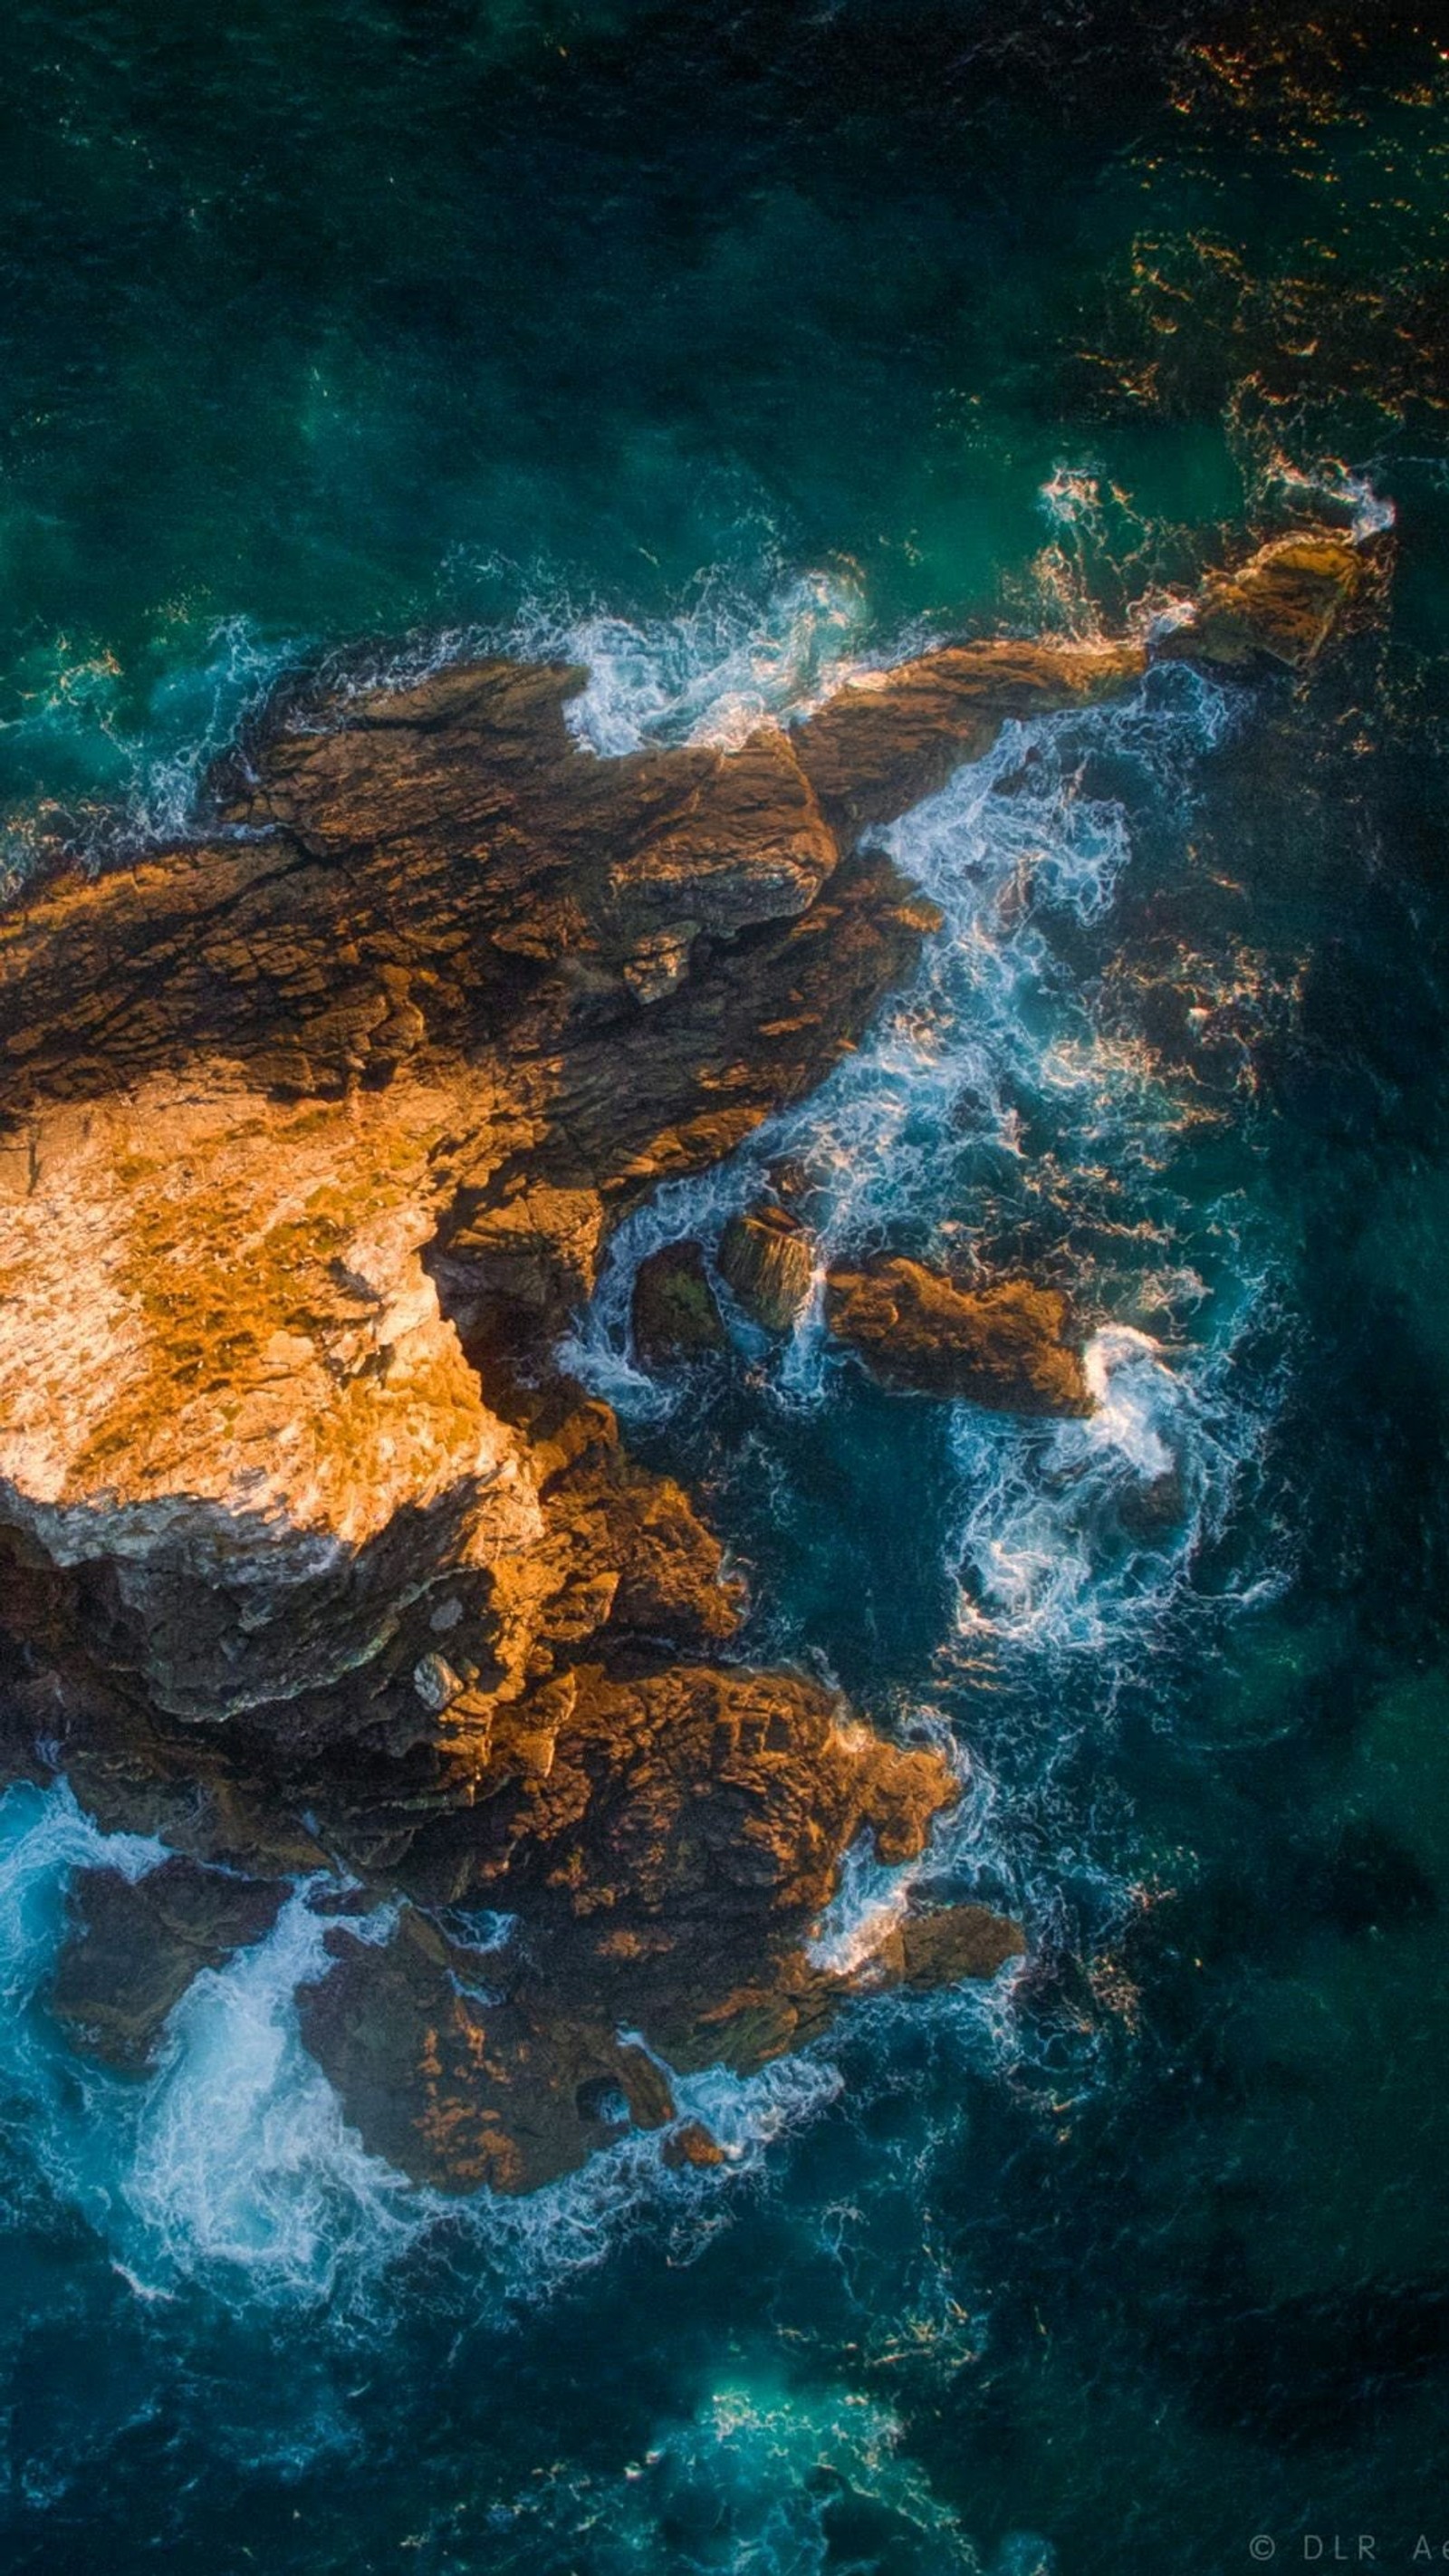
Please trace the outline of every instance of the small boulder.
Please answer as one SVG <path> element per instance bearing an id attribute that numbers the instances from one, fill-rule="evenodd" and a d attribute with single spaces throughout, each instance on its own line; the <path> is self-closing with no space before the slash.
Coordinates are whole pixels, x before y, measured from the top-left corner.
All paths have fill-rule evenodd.
<path id="1" fill-rule="evenodd" d="M 813 1240 L 799 1220 L 772 1200 L 761 1200 L 731 1218 L 723 1233 L 718 1256 L 720 1272 L 745 1313 L 766 1331 L 779 1335 L 789 1334 L 809 1299 L 814 1272 Z"/>
<path id="2" fill-rule="evenodd" d="M 1008 1961 L 1025 1955 L 1025 1937 L 1019 1924 L 978 1904 L 965 1903 L 907 1916 L 899 1928 L 902 1981 L 910 1988 L 930 1991 L 966 1979 L 991 1979 Z"/>
<path id="3" fill-rule="evenodd" d="M 681 2123 L 664 2138 L 661 2153 L 665 2166 L 676 2171 L 685 2167 L 704 2169 L 718 2167 L 725 2161 L 724 2150 L 704 2124 L 696 2119 Z"/>
<path id="4" fill-rule="evenodd" d="M 634 1281 L 631 1316 L 634 1349 L 646 1368 L 695 1359 L 726 1347 L 727 1338 L 698 1241 L 690 1239 L 663 1246 L 641 1262 Z"/>
<path id="5" fill-rule="evenodd" d="M 968 1400 L 989 1409 L 1031 1415 L 1085 1416 L 1094 1408 L 1079 1349 L 1068 1340 L 1069 1306 L 1061 1292 L 1010 1279 L 979 1290 L 964 1287 L 942 1273 L 904 1257 L 882 1257 L 857 1270 L 831 1272 L 826 1285 L 826 1321 L 833 1334 L 854 1347 L 882 1383 L 909 1391 Z"/>

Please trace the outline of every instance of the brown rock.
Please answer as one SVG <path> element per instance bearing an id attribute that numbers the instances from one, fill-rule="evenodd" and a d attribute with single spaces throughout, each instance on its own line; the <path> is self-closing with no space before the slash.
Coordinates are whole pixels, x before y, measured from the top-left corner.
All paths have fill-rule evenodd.
<path id="1" fill-rule="evenodd" d="M 781 1335 L 790 1333 L 809 1299 L 814 1275 L 814 1245 L 804 1226 L 777 1203 L 763 1199 L 730 1218 L 723 1231 L 718 1254 L 720 1272 L 746 1314 L 767 1331 Z"/>
<path id="2" fill-rule="evenodd" d="M 381 1948 L 334 1926 L 334 1966 L 307 2010 L 308 2036 L 370 2140 L 425 2177 L 528 2188 L 618 2130 L 616 2088 L 637 2123 L 673 2116 L 657 2067 L 614 2035 L 635 2027 L 679 2064 L 752 2063 L 823 2028 L 849 1985 L 811 1968 L 805 1941 L 859 1834 L 889 1860 L 914 1853 L 956 1785 L 937 1755 L 884 1742 L 803 1678 L 713 1662 L 740 1615 L 716 1542 L 680 1489 L 626 1459 L 612 1415 L 559 1380 L 552 1341 L 593 1284 L 612 1226 L 651 1188 L 720 1159 L 851 1050 L 940 917 L 859 834 L 938 786 L 1004 722 L 1129 684 L 1141 649 L 1000 641 L 949 648 L 842 694 L 794 732 L 607 760 L 580 751 L 564 718 L 582 673 L 496 661 L 439 670 L 410 688 L 279 697 L 213 788 L 216 836 L 47 884 L 0 917 L 0 1613 L 38 1731 L 56 1722 L 79 1790 L 112 1821 L 151 1822 L 188 1853 L 267 1871 L 331 1862 L 365 1880 L 364 1898 L 506 1905 L 547 1948 L 547 1978 L 510 1970 L 503 1996 L 416 1914 Z M 975 1293 L 906 1262 L 835 1278 L 831 1321 L 888 1380 L 1042 1411 L 1086 1409 L 1061 1299 L 1016 1282 Z M 138 2049 L 193 1973 L 277 1903 L 157 1874 L 87 1892 L 57 1979 L 57 2009 Z M 1316 651 L 1353 587 L 1347 559 L 1308 558 L 1298 537 L 1205 591 L 1192 651 Z M 808 1282 L 809 1240 L 774 1206 L 737 1229 L 739 1293 L 783 1330 Z M 976 1956 L 964 1933 L 902 1934 L 902 1975 L 931 1948 Z"/>
<path id="3" fill-rule="evenodd" d="M 519 1686 L 543 1519 L 527 1442 L 485 1396 L 479 1376 L 539 1355 L 593 1282 L 610 1225 L 659 1179 L 701 1169 L 825 1076 L 911 965 L 936 916 L 856 834 L 938 784 L 1006 719 L 1102 695 L 1141 669 L 1141 648 L 995 640 L 947 648 L 841 693 L 791 735 L 766 726 L 735 752 L 698 746 L 602 760 L 578 750 L 564 718 L 580 672 L 494 661 L 439 670 L 410 688 L 279 699 L 215 789 L 225 836 L 46 885 L 0 920 L 0 1525 L 71 1583 L 71 1628 L 90 1662 L 186 1718 L 415 1729 L 429 1712 L 391 1693 L 398 1658 L 420 1659 L 410 1613 L 435 1588 L 469 1591 L 480 1690 Z M 1206 587 L 1196 625 L 1161 650 L 1315 650 L 1360 577 L 1360 557 L 1338 537 L 1305 532 Z M 803 1283 L 804 1245 L 759 1216 L 734 1238 L 743 1293 L 786 1322 Z"/>
<path id="4" fill-rule="evenodd" d="M 661 2153 L 664 2164 L 671 2169 L 690 2167 L 698 2169 L 716 2168 L 725 2162 L 724 2151 L 708 2129 L 699 2121 L 686 2121 L 670 2132 L 663 2142 Z"/>
<path id="5" fill-rule="evenodd" d="M 670 2088 L 644 2050 L 617 2039 L 603 2019 L 572 2021 L 522 1989 L 495 1995 L 484 1979 L 489 1963 L 457 1949 L 410 1908 L 386 1945 L 360 1940 L 340 1923 L 326 1937 L 334 1966 L 319 1983 L 298 1989 L 298 2009 L 304 2040 L 341 2096 L 346 2116 L 369 2148 L 417 2180 L 444 2191 L 467 2192 L 484 2185 L 509 2195 L 528 2192 L 569 2172 L 632 2126 L 659 2128 L 675 2114 Z"/>
<path id="6" fill-rule="evenodd" d="M 1191 618 L 1163 637 L 1155 648 L 1160 656 L 1192 659 L 1235 670 L 1265 658 L 1300 667 L 1314 659 L 1374 579 L 1373 558 L 1344 535 L 1317 528 L 1272 540 L 1235 571 L 1214 576 L 1205 583 Z"/>
<path id="7" fill-rule="evenodd" d="M 906 1916 L 890 1939 L 887 1964 L 898 1971 L 901 1982 L 914 1989 L 932 1990 L 966 1980 L 993 1977 L 1008 1961 L 1025 1955 L 1025 1938 L 1018 1925 L 980 1905 L 964 1904 Z"/>
<path id="8" fill-rule="evenodd" d="M 689 1240 L 661 1247 L 638 1265 L 632 1294 L 631 1321 L 635 1353 L 647 1368 L 703 1356 L 727 1347 L 727 1338 L 698 1241 Z"/>
<path id="9" fill-rule="evenodd" d="M 1120 691 L 1146 668 L 1147 652 L 1133 641 L 1099 646 L 992 639 L 940 649 L 846 687 L 797 728 L 793 738 L 802 767 L 834 827 L 850 834 L 894 819 L 920 800 L 941 790 L 957 768 L 989 751 L 1006 720 L 1045 714 Z"/>
<path id="10" fill-rule="evenodd" d="M 139 2065 L 146 2060 L 170 2012 L 202 1969 L 218 1967 L 239 1948 L 252 1946 L 272 1928 L 287 1891 L 284 1886 L 246 1881 L 174 1856 L 133 1884 L 115 1869 L 87 1869 L 77 1875 L 68 1900 L 68 1929 L 50 1989 L 50 2007 L 80 2046 L 117 2065 Z"/>
<path id="11" fill-rule="evenodd" d="M 884 1257 L 859 1270 L 831 1272 L 826 1284 L 826 1318 L 830 1331 L 856 1349 L 883 1383 L 924 1394 L 967 1399 L 990 1409 L 1029 1414 L 1084 1415 L 1093 1409 L 1079 1350 L 1066 1339 L 1069 1305 L 1061 1293 L 1010 1280 L 979 1290 L 965 1288 L 943 1274 L 903 1257 Z"/>
<path id="12" fill-rule="evenodd" d="M 957 1783 L 935 1750 L 899 1747 L 858 1723 L 821 1685 L 787 1672 L 675 1662 L 666 1669 L 625 1675 L 594 1665 L 575 1666 L 576 1694 L 546 1782 L 502 1789 L 468 1819 L 467 1844 L 475 1891 L 492 1902 L 504 1877 L 511 1892 L 553 1890 L 572 1920 L 598 1922 L 608 1935 L 667 1919 L 675 1948 L 691 1926 L 717 1961 L 737 1920 L 753 1942 L 762 1913 L 788 1917 L 793 1938 L 833 1894 L 843 1853 L 862 1832 L 870 1834 L 882 1859 L 914 1858 L 923 1848 L 932 1818 L 958 1796 Z"/>

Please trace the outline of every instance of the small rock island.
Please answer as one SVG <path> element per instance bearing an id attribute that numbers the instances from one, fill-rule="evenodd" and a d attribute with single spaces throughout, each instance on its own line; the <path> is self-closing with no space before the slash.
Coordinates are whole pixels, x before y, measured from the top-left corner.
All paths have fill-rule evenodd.
<path id="1" fill-rule="evenodd" d="M 191 1975 L 264 1932 L 299 1876 L 326 1913 L 329 1972 L 302 1996 L 302 2032 L 369 2146 L 441 2189 L 532 2190 L 632 2126 L 665 2130 L 672 2162 L 709 2163 L 709 2133 L 679 2119 L 666 2068 L 753 2067 L 813 2036 L 852 1990 L 991 1974 L 1023 1948 L 1020 1929 L 977 1906 L 907 1916 L 853 1976 L 813 1964 L 808 1940 L 860 1836 L 888 1863 L 916 1856 L 959 1785 L 939 1750 L 879 1734 L 814 1679 L 733 1659 L 741 1603 L 717 1542 L 680 1486 L 630 1460 L 611 1410 L 566 1378 L 553 1355 L 621 1217 L 662 1181 L 706 1168 L 823 1079 L 911 971 L 938 918 L 869 837 L 987 749 L 1002 724 L 1124 690 L 1158 654 L 1236 667 L 1309 661 L 1372 578 L 1370 550 L 1317 527 L 1272 540 L 1159 635 L 1099 644 L 991 639 L 944 648 L 842 689 L 809 719 L 744 743 L 593 756 L 568 729 L 582 670 L 501 660 L 446 665 L 402 687 L 291 686 L 212 779 L 204 831 L 94 874 L 58 870 L 0 919 L 0 1608 L 15 1710 L 12 1770 L 48 1738 L 101 1822 L 157 1832 L 174 1856 L 134 1885 L 101 1870 L 78 1879 L 53 2005 L 79 2044 L 141 2064 Z M 826 1282 L 826 1324 L 888 1387 L 1070 1414 L 1091 1404 L 1061 1298 L 1027 1281 L 968 1286 L 889 1255 Z M 668 1247 L 635 1291 L 636 1333 L 650 1365 L 718 1347 L 722 1327 L 697 1246 Z M 727 1275 L 767 1330 L 788 1331 L 810 1290 L 810 1251 L 788 1213 L 740 1216 Z M 513 1918 L 508 1939 L 480 1952 L 457 1929 L 470 1908 Z"/>

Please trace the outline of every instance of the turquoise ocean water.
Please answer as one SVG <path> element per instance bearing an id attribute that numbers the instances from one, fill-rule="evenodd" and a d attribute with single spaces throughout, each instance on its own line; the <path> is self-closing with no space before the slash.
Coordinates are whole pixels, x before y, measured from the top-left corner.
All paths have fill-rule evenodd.
<path id="1" fill-rule="evenodd" d="M 1385 614 L 1309 685 L 1158 670 L 1120 706 L 1022 728 L 889 837 L 947 916 L 918 981 L 823 1092 L 726 1167 L 633 1218 L 576 1338 L 575 1366 L 618 1405 L 636 1450 L 688 1479 L 752 1579 L 751 1650 L 808 1662 L 886 1720 L 925 1719 L 958 1746 L 971 1786 L 924 1874 L 1023 1911 L 1032 1961 L 1009 1988 L 862 2006 L 813 2055 L 691 2093 L 732 2151 L 726 2176 L 666 2176 L 640 2145 L 525 2205 L 430 2201 L 363 2157 L 297 2038 L 291 1999 L 321 1936 L 304 1905 L 179 2007 L 157 2073 L 128 2083 L 70 2057 L 43 2004 L 69 1870 L 100 1852 L 140 1871 L 151 1847 L 103 1839 L 60 1780 L 0 1802 L 0 2566 L 212 2576 L 624 2576 L 1215 2575 L 1319 2535 L 1374 2533 L 1382 2565 L 1449 2542 L 1449 1967 L 1449 1497 L 1449 887 L 1446 883 L 1449 41 L 1430 11 L 1137 0 L 830 0 L 820 7 L 296 0 L 20 0 L 8 23 L 0 211 L 0 803 L 9 883 L 57 831 L 104 863 L 119 839 L 184 825 L 210 758 L 278 672 L 356 639 L 574 652 L 593 672 L 580 720 L 597 749 L 740 733 L 851 667 L 981 626 L 1091 633 L 1305 511 L 1393 543 Z M 633 1263 L 668 1232 L 717 1227 L 771 1156 L 802 1141 L 827 1167 L 830 1248 L 977 1249 L 1069 1284 L 1088 1315 L 1098 1411 L 1086 1424 L 1025 1424 L 890 1401 L 800 1333 L 784 1352 L 745 1347 L 683 1406 L 632 1367 L 624 1324 Z M 826 1938 L 844 1947 L 894 1883 L 856 1868 Z"/>

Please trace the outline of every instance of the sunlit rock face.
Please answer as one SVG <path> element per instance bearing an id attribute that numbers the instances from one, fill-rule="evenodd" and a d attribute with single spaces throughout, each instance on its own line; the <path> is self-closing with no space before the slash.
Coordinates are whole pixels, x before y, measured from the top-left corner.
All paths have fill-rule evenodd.
<path id="1" fill-rule="evenodd" d="M 1204 585 L 1190 617 L 1159 641 L 1163 654 L 1195 659 L 1222 669 L 1244 668 L 1267 661 L 1302 669 L 1324 648 L 1347 613 L 1373 590 L 1380 557 L 1334 529 L 1304 529 L 1270 541 L 1240 566 L 1214 574 Z"/>
<path id="2" fill-rule="evenodd" d="M 1067 1300 L 1058 1291 L 1010 1279 L 974 1289 L 904 1257 L 887 1257 L 856 1271 L 834 1270 L 826 1281 L 825 1312 L 830 1332 L 854 1348 L 883 1383 L 908 1391 L 966 1400 L 996 1411 L 1067 1417 L 1089 1413 L 1093 1406 L 1079 1342 L 1073 1341 Z"/>
<path id="3" fill-rule="evenodd" d="M 411 1683 L 442 1586 L 458 1577 L 470 1622 L 452 1667 L 485 1695 L 518 1695 L 539 1595 L 571 1580 L 550 1558 L 531 1444 L 486 1401 L 475 1362 L 533 1358 L 591 1284 L 610 1212 L 662 1175 L 709 1161 L 824 1072 L 911 963 L 928 918 L 883 859 L 844 865 L 786 737 L 770 732 L 727 758 L 711 750 L 601 762 L 574 748 L 560 710 L 581 674 L 493 665 L 319 711 L 311 731 L 276 720 L 230 804 L 231 834 L 92 883 L 65 882 L 4 923 L 5 1302 L 0 1322 L 0 1514 L 33 1550 L 90 1585 L 86 1652 L 178 1716 L 296 1715 L 311 1693 L 346 1691 L 349 1709 L 312 1712 L 320 1727 L 384 1721 L 402 1735 L 447 1706 L 447 1685 Z M 661 985 L 659 936 L 674 938 L 687 903 L 677 977 Z M 407 1672 L 388 1662 L 405 1627 Z"/>
<path id="4" fill-rule="evenodd" d="M 28 1285 L 0 1303 L 0 1366 L 7 1386 L 0 1447 L 4 1517 L 54 1564 L 91 1583 L 89 1653 L 132 1669 L 156 1704 L 183 1717 L 219 1718 L 290 1701 L 372 1664 L 413 1589 L 527 1552 L 541 1537 L 540 1508 L 522 1442 L 487 1407 L 419 1256 L 433 1229 L 426 1161 L 449 1102 L 408 1084 L 391 1096 L 299 1108 L 248 1090 L 189 1100 L 176 1077 L 155 1076 L 123 1100 L 78 1103 L 33 1124 L 24 1193 L 5 1208 L 7 1271 Z"/>
<path id="5" fill-rule="evenodd" d="M 825 1076 L 911 969 L 938 916 L 859 835 L 938 786 L 1004 723 L 1130 684 L 1150 648 L 1000 641 L 947 648 L 844 692 L 791 733 L 767 726 L 742 745 L 595 758 L 567 730 L 577 670 L 496 662 L 445 668 L 405 689 L 283 697 L 214 783 L 208 836 L 92 878 L 62 875 L 0 920 L 0 1614 L 29 1663 L 19 1705 L 69 1731 L 68 1760 L 98 1811 L 156 1826 L 195 1859 L 270 1879 L 319 1866 L 424 1909 L 476 1902 L 526 1910 L 537 1942 L 488 2004 L 458 2005 L 438 2059 L 439 1934 L 367 1943 L 340 1928 L 308 2018 L 313 2043 L 382 2149 L 426 2178 L 527 2188 L 600 2142 L 617 2091 L 640 2120 L 673 2111 L 609 2033 L 638 2028 L 677 2064 L 756 2064 L 820 2027 L 850 1980 L 809 1966 L 806 1939 L 860 1836 L 889 1861 L 912 1857 L 958 1785 L 938 1749 L 884 1742 L 817 1685 L 720 1661 L 740 1614 L 716 1541 L 679 1487 L 627 1458 L 612 1413 L 561 1378 L 551 1353 L 621 1214 L 660 1181 L 704 1168 Z M 1209 586 L 1162 646 L 1229 663 L 1316 652 L 1364 580 L 1355 550 L 1319 537 L 1278 546 Z M 897 1944 L 877 1978 L 992 1971 L 1017 1943 L 1003 1925 Z M 833 1290 L 832 1317 L 882 1373 L 902 1382 L 900 1317 L 875 1280 Z M 1085 1402 L 1059 1314 L 1019 1304 L 1046 1410 Z M 767 1240 L 775 1328 L 796 1314 L 813 1255 L 788 1217 Z M 77 1969 L 70 1986 L 101 2028 L 139 2026 L 140 2006 Z M 917 1339 L 984 1347 L 985 1311 L 945 1313 L 939 1296 Z M 691 1275 L 687 1317 L 713 1347 L 719 1320 Z"/>

